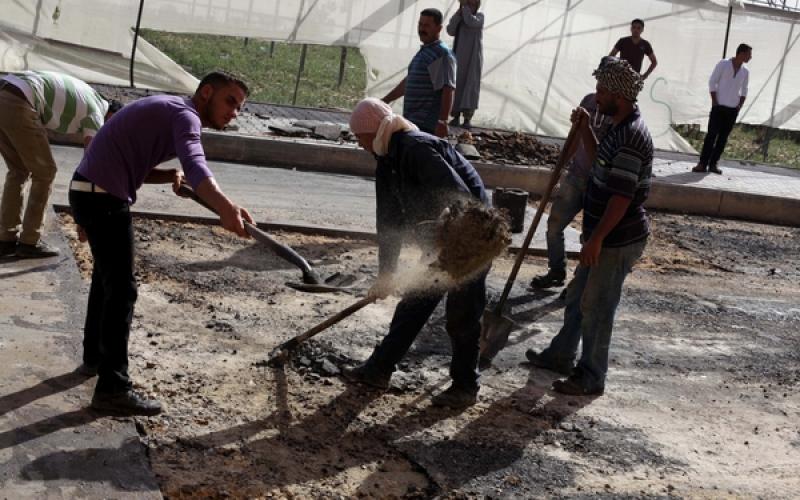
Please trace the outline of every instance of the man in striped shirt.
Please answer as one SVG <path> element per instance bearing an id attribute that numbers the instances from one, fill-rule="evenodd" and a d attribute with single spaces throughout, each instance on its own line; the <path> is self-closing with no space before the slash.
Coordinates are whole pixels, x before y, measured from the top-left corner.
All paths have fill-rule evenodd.
<path id="1" fill-rule="evenodd" d="M 86 148 L 106 119 L 121 106 L 117 102 L 111 105 L 86 83 L 68 75 L 51 72 L 25 72 L 18 75 L 10 74 L 0 80 L 0 150 L 8 168 L 0 208 L 0 256 L 15 255 L 24 258 L 48 257 L 58 255 L 58 250 L 41 240 L 47 204 L 57 169 L 49 147 L 47 130 L 65 134 L 81 133 Z M 23 187 L 30 177 L 31 185 L 23 218 Z"/>
<path id="2" fill-rule="evenodd" d="M 598 395 L 603 393 L 608 365 L 608 355 L 615 313 L 621 297 L 623 282 L 644 250 L 649 232 L 648 220 L 643 205 L 649 193 L 653 153 L 652 139 L 635 103 L 644 83 L 641 77 L 624 59 L 608 58 L 594 73 L 597 79 L 596 101 L 601 112 L 611 117 L 613 125 L 599 145 L 589 125 L 589 115 L 581 107 L 573 112 L 573 121 L 578 121 L 582 142 L 588 156 L 595 159 L 584 200 L 583 241 L 579 265 L 567 289 L 564 325 L 545 351 L 528 350 L 525 355 L 533 365 L 568 375 L 567 379 L 554 382 L 553 387 L 557 392 L 574 395 Z M 579 343 L 583 342 L 581 357 L 573 368 Z"/>
<path id="3" fill-rule="evenodd" d="M 418 24 L 418 34 L 423 45 L 410 63 L 407 76 L 389 93 L 382 100 L 388 104 L 404 96 L 403 117 L 418 126 L 420 130 L 444 138 L 448 133 L 448 118 L 451 111 L 456 83 L 456 60 L 454 54 L 440 39 L 443 17 L 442 13 L 438 9 L 428 8 L 421 12 Z"/>

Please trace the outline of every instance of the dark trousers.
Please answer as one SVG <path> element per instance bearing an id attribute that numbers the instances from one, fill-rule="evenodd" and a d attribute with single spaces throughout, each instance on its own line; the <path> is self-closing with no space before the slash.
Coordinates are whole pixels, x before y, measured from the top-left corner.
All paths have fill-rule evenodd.
<path id="1" fill-rule="evenodd" d="M 479 375 L 478 369 L 479 343 L 481 328 L 480 320 L 486 305 L 486 272 L 478 278 L 447 293 L 446 306 L 446 329 L 450 338 L 453 352 L 450 367 L 450 374 L 454 385 L 469 390 L 477 390 Z M 384 372 L 393 372 L 397 364 L 405 355 L 418 334 L 436 308 L 445 294 L 432 295 L 404 298 L 397 306 L 387 335 L 373 353 L 367 363 L 371 367 Z"/>
<path id="2" fill-rule="evenodd" d="M 738 113 L 738 109 L 718 105 L 712 107 L 709 117 L 707 134 L 705 138 L 699 162 L 703 166 L 716 166 L 724 150 L 729 136 L 736 121 Z"/>
<path id="3" fill-rule="evenodd" d="M 128 203 L 108 194 L 70 191 L 69 200 L 76 223 L 83 227 L 87 235 L 94 263 L 84 332 L 83 359 L 86 364 L 98 365 L 97 392 L 111 393 L 128 390 L 132 385 L 128 375 L 128 342 L 137 290 L 134 274 L 133 226 Z"/>

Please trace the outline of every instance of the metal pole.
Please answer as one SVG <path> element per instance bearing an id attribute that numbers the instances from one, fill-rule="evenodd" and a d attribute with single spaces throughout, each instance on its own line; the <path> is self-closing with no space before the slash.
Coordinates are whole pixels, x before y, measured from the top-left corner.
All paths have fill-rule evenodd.
<path id="1" fill-rule="evenodd" d="M 275 42 L 271 40 L 270 44 L 269 57 L 272 58 L 273 58 L 274 51 L 275 47 Z"/>
<path id="2" fill-rule="evenodd" d="M 337 84 L 337 88 L 341 87 L 343 81 L 346 61 L 347 51 L 347 47 L 342 46 L 341 49 L 340 60 L 338 80 Z"/>
<path id="3" fill-rule="evenodd" d="M 133 45 L 132 49 L 130 65 L 130 87 L 133 88 L 134 86 L 134 71 L 135 57 L 140 28 L 141 21 L 143 10 L 144 0 L 140 0 L 140 3 L 138 13 L 137 20 L 134 33 Z"/>
<path id="4" fill-rule="evenodd" d="M 769 126 L 767 129 L 763 146 L 763 161 L 767 161 L 769 147 L 771 139 L 774 134 L 774 118 L 777 101 L 781 84 L 782 76 L 786 60 L 790 47 L 795 23 L 793 22 L 790 27 L 784 51 L 776 81 L 776 86 L 772 104 Z"/>
<path id="5" fill-rule="evenodd" d="M 725 39 L 724 43 L 722 59 L 726 58 L 728 44 L 730 28 L 732 17 L 733 6 L 731 2 L 729 5 L 727 23 L 725 35 Z"/>
<path id="6" fill-rule="evenodd" d="M 300 81 L 301 75 L 304 69 L 305 60 L 306 56 L 307 49 L 307 45 L 303 43 L 301 54 L 300 62 L 297 74 L 296 80 L 292 102 L 292 105 L 295 105 Z"/>

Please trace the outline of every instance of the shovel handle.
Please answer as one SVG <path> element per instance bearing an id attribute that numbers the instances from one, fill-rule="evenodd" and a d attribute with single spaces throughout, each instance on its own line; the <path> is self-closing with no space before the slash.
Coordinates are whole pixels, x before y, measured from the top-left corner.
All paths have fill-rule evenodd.
<path id="1" fill-rule="evenodd" d="M 572 124 L 570 131 L 562 147 L 559 157 L 553 170 L 547 187 L 538 205 L 536 213 L 527 233 L 522 246 L 516 257 L 514 265 L 508 278 L 502 294 L 495 308 L 496 314 L 501 314 L 504 306 L 530 244 L 537 229 L 547 204 L 548 204 L 553 191 L 560 178 L 564 166 L 567 160 L 566 156 L 576 137 L 580 121 Z"/>
<path id="2" fill-rule="evenodd" d="M 303 279 L 304 283 L 317 284 L 325 283 L 323 281 L 306 260 L 290 247 L 277 241 L 267 233 L 248 221 L 244 221 L 244 225 L 247 232 L 256 240 L 270 248 L 276 255 L 299 268 L 303 274 Z M 184 183 L 179 188 L 178 194 L 192 199 L 214 213 L 219 215 L 215 209 L 199 197 L 195 191 L 188 185 Z"/>
<path id="3" fill-rule="evenodd" d="M 281 358 L 285 356 L 288 351 L 293 349 L 305 341 L 344 319 L 366 306 L 376 301 L 379 297 L 371 296 L 367 296 L 352 304 L 339 312 L 313 327 L 279 345 L 271 351 L 268 361 L 273 361 L 277 358 Z"/>

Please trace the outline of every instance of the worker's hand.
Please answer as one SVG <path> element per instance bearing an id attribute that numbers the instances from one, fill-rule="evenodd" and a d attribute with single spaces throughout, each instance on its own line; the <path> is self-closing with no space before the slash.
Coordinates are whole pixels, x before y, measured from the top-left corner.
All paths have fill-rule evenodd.
<path id="1" fill-rule="evenodd" d="M 375 282 L 367 292 L 367 296 L 379 300 L 383 299 L 389 296 L 394 292 L 393 281 L 393 276 L 390 274 L 379 274 Z"/>
<path id="2" fill-rule="evenodd" d="M 250 214 L 246 209 L 235 204 L 232 204 L 220 213 L 220 220 L 222 227 L 244 238 L 249 238 L 250 236 L 244 225 L 245 221 L 252 223 L 254 222 Z"/>
<path id="3" fill-rule="evenodd" d="M 88 241 L 88 237 L 85 231 L 82 226 L 76 224 L 76 227 L 78 239 L 81 243 L 84 243 Z"/>
<path id="4" fill-rule="evenodd" d="M 581 264 L 587 267 L 595 266 L 599 261 L 600 253 L 602 249 L 602 241 L 590 238 L 582 247 L 579 258 Z"/>
<path id="5" fill-rule="evenodd" d="M 438 137 L 443 138 L 447 138 L 448 134 L 448 126 L 446 122 L 442 121 L 438 121 L 435 130 L 435 135 Z"/>
<path id="6" fill-rule="evenodd" d="M 577 107 L 572 111 L 570 119 L 573 124 L 583 125 L 585 123 L 587 126 L 590 122 L 590 116 L 588 112 L 585 108 L 581 107 Z M 584 123 L 578 123 L 582 121 Z"/>
<path id="7" fill-rule="evenodd" d="M 182 184 L 185 183 L 185 177 L 182 171 L 177 169 L 171 169 L 172 181 L 171 180 L 173 192 L 179 196 L 183 196 L 179 191 Z"/>

